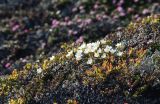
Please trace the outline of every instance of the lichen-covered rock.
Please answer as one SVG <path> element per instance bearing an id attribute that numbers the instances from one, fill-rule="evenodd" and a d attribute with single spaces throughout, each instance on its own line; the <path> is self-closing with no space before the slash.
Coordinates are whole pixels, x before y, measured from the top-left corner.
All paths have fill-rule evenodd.
<path id="1" fill-rule="evenodd" d="M 148 103 L 153 104 L 160 102 L 159 88 L 160 90 L 160 68 L 159 64 L 160 60 L 160 41 L 159 43 L 160 36 L 159 32 L 160 28 L 160 15 L 152 15 L 141 20 L 135 23 L 131 23 L 127 28 L 108 35 L 103 39 L 88 43 L 82 43 L 81 45 L 73 44 L 68 45 L 64 44 L 60 47 L 62 48 L 60 52 L 49 57 L 45 56 L 40 57 L 38 61 L 28 63 L 19 69 L 14 69 L 12 74 L 0 77 L 0 101 L 3 103 L 17 104 L 21 104 L 25 103 L 30 104 L 35 103 L 33 104 L 68 103 L 74 104 L 81 103 L 95 103 L 99 104 L 104 103 Z"/>

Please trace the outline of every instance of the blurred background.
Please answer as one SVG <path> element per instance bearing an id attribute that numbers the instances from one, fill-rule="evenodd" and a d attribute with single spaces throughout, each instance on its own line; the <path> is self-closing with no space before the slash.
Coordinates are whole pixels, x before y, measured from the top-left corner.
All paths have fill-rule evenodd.
<path id="1" fill-rule="evenodd" d="M 38 59 L 43 55 L 48 56 L 59 51 L 61 44 L 74 42 L 76 44 L 80 44 L 84 41 L 87 42 L 94 41 L 98 39 L 102 38 L 113 32 L 120 30 L 124 28 L 132 21 L 137 21 L 143 17 L 153 14 L 160 14 L 160 5 L 159 0 L 0 0 L 0 75 L 10 74 L 14 68 L 18 68 L 22 66 L 29 61 L 34 61 Z"/>

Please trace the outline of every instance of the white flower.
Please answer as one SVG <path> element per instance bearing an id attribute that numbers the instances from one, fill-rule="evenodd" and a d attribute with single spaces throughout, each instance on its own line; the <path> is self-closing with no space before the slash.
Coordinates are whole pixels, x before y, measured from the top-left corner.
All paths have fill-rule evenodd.
<path id="1" fill-rule="evenodd" d="M 95 52 L 98 48 L 100 45 L 100 41 L 96 41 L 98 42 L 88 43 L 85 47 L 84 53 L 87 54 L 91 52 Z"/>
<path id="2" fill-rule="evenodd" d="M 95 54 L 94 52 L 94 57 L 99 57 L 100 56 L 98 52 L 96 52 Z"/>
<path id="3" fill-rule="evenodd" d="M 72 54 L 73 56 L 73 51 L 72 50 L 69 52 L 68 53 L 66 56 L 67 58 L 71 56 Z"/>
<path id="4" fill-rule="evenodd" d="M 100 47 L 97 51 L 98 53 L 102 53 L 102 49 Z"/>
<path id="5" fill-rule="evenodd" d="M 81 50 L 86 48 L 86 44 L 84 43 L 77 49 Z"/>
<path id="6" fill-rule="evenodd" d="M 99 47 L 100 43 L 100 41 L 96 41 L 98 42 L 95 42 L 96 47 Z"/>
<path id="7" fill-rule="evenodd" d="M 122 56 L 123 54 L 123 52 L 119 52 L 118 51 L 117 56 Z"/>
<path id="8" fill-rule="evenodd" d="M 52 61 L 56 58 L 55 57 L 54 55 L 50 57 L 51 62 Z"/>
<path id="9" fill-rule="evenodd" d="M 106 54 L 104 52 L 103 55 L 102 54 L 101 58 L 106 58 Z"/>
<path id="10" fill-rule="evenodd" d="M 105 44 L 107 42 L 105 41 L 107 40 L 103 39 L 99 41 L 102 43 L 100 44 Z"/>
<path id="11" fill-rule="evenodd" d="M 52 30 L 54 29 L 49 29 L 50 32 L 54 31 Z"/>
<path id="12" fill-rule="evenodd" d="M 111 49 L 110 51 L 113 55 L 116 51 L 115 49 Z"/>
<path id="13" fill-rule="evenodd" d="M 98 48 L 100 44 L 100 42 L 98 41 L 94 43 L 92 43 L 90 49 L 91 47 L 90 51 L 91 49 L 91 52 L 95 52 Z"/>
<path id="14" fill-rule="evenodd" d="M 102 54 L 102 49 L 100 47 L 97 51 L 97 52 L 94 53 L 94 57 L 99 57 L 100 55 L 101 52 Z"/>
<path id="15" fill-rule="evenodd" d="M 80 50 L 77 50 L 77 53 L 82 53 L 84 51 Z"/>
<path id="16" fill-rule="evenodd" d="M 92 47 L 91 52 L 94 52 L 98 49 L 96 47 Z"/>
<path id="17" fill-rule="evenodd" d="M 94 52 L 95 49 L 93 47 L 93 43 L 89 43 L 88 45 L 87 43 L 86 49 L 85 47 L 84 53 L 87 54 L 91 52 Z"/>
<path id="18" fill-rule="evenodd" d="M 40 60 L 36 60 L 37 63 L 41 61 Z"/>
<path id="19" fill-rule="evenodd" d="M 92 47 L 91 52 L 94 52 L 98 49 L 96 47 Z"/>
<path id="20" fill-rule="evenodd" d="M 123 49 L 124 47 L 124 43 L 122 42 L 118 43 L 117 42 L 116 47 L 119 49 Z"/>
<path id="21" fill-rule="evenodd" d="M 38 74 L 42 72 L 42 68 L 38 68 L 37 71 Z"/>
<path id="22" fill-rule="evenodd" d="M 76 55 L 76 60 L 78 61 L 82 59 L 82 55 Z"/>
<path id="23" fill-rule="evenodd" d="M 146 43 L 149 44 L 153 42 L 153 40 L 150 40 Z"/>
<path id="24" fill-rule="evenodd" d="M 82 50 L 78 50 L 76 54 L 75 55 L 77 61 L 78 59 L 78 61 L 82 59 Z"/>
<path id="25" fill-rule="evenodd" d="M 87 64 L 92 64 L 93 62 L 92 58 L 89 58 L 87 62 Z"/>
<path id="26" fill-rule="evenodd" d="M 61 11 L 59 9 L 56 13 L 57 15 L 60 14 Z"/>
<path id="27" fill-rule="evenodd" d="M 92 45 L 90 42 L 89 45 L 88 43 L 85 49 L 84 52 L 86 54 L 88 54 L 90 51 L 91 53 Z"/>
<path id="28" fill-rule="evenodd" d="M 87 47 L 84 51 L 85 54 L 88 54 L 90 51 Z"/>
<path id="29" fill-rule="evenodd" d="M 104 50 L 104 52 L 108 52 L 106 53 L 111 52 L 109 51 L 113 48 L 112 47 L 107 45 Z"/>

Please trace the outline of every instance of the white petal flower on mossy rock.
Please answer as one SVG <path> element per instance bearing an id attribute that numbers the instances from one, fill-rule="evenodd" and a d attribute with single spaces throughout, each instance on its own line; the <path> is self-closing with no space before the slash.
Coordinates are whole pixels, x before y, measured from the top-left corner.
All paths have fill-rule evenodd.
<path id="1" fill-rule="evenodd" d="M 72 51 L 68 52 L 68 54 L 66 56 L 67 58 L 72 56 L 73 55 L 73 51 Z"/>
<path id="2" fill-rule="evenodd" d="M 122 56 L 123 54 L 123 52 L 119 52 L 118 51 L 117 56 Z"/>
<path id="3" fill-rule="evenodd" d="M 89 45 L 88 43 L 85 49 L 84 52 L 86 54 L 88 54 L 90 51 L 91 53 L 92 45 L 90 42 Z"/>
<path id="4" fill-rule="evenodd" d="M 123 49 L 125 47 L 123 42 L 119 42 L 121 43 L 117 43 L 116 46 L 118 49 Z"/>
<path id="5" fill-rule="evenodd" d="M 97 51 L 98 53 L 102 53 L 102 49 L 100 47 Z"/>
<path id="6" fill-rule="evenodd" d="M 113 55 L 116 51 L 115 49 L 111 49 L 110 51 Z"/>
<path id="7" fill-rule="evenodd" d="M 75 55 L 77 61 L 81 60 L 82 58 L 82 50 L 78 50 L 76 54 Z"/>
<path id="8" fill-rule="evenodd" d="M 88 54 L 90 51 L 87 47 L 84 51 L 85 54 Z"/>
<path id="9" fill-rule="evenodd" d="M 55 56 L 51 56 L 50 59 L 52 62 L 55 58 Z"/>
<path id="10" fill-rule="evenodd" d="M 101 57 L 102 58 L 106 58 L 106 54 L 104 52 Z"/>
<path id="11" fill-rule="evenodd" d="M 106 40 L 105 39 L 101 39 L 103 40 L 100 40 L 101 44 L 106 44 Z"/>
<path id="12" fill-rule="evenodd" d="M 42 72 L 42 68 L 38 68 L 37 71 L 38 74 Z"/>
<path id="13" fill-rule="evenodd" d="M 96 47 L 99 47 L 100 45 L 100 41 L 96 41 L 98 42 L 95 42 Z"/>
<path id="14" fill-rule="evenodd" d="M 93 62 L 92 58 L 89 58 L 87 62 L 87 64 L 92 64 Z"/>
<path id="15" fill-rule="evenodd" d="M 104 52 L 108 52 L 106 53 L 111 52 L 109 51 L 113 48 L 112 47 L 107 45 L 104 50 Z"/>
<path id="16" fill-rule="evenodd" d="M 87 45 L 85 44 L 87 43 L 83 43 L 78 49 L 80 50 L 85 49 Z"/>
<path id="17" fill-rule="evenodd" d="M 100 56 L 98 52 L 96 52 L 95 54 L 94 52 L 94 57 L 96 57 L 96 58 Z"/>

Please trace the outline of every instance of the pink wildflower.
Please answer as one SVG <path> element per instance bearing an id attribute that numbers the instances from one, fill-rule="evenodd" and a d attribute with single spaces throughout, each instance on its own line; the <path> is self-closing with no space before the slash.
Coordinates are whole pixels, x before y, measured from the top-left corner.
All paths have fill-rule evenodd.
<path id="1" fill-rule="evenodd" d="M 58 27 L 59 23 L 59 20 L 58 22 L 55 18 L 53 21 L 52 19 L 52 28 L 54 28 Z"/>
<path id="2" fill-rule="evenodd" d="M 18 25 L 14 25 L 12 28 L 12 31 L 17 31 L 19 29 L 20 25 L 16 24 Z"/>
<path id="3" fill-rule="evenodd" d="M 6 63 L 5 66 L 5 68 L 8 68 L 12 65 L 10 63 Z"/>
<path id="4" fill-rule="evenodd" d="M 76 44 L 82 43 L 84 41 L 84 37 L 82 36 L 81 36 L 76 40 Z"/>
<path id="5" fill-rule="evenodd" d="M 149 10 L 148 9 L 144 9 L 142 12 L 143 15 L 144 13 L 144 15 L 149 13 Z"/>

